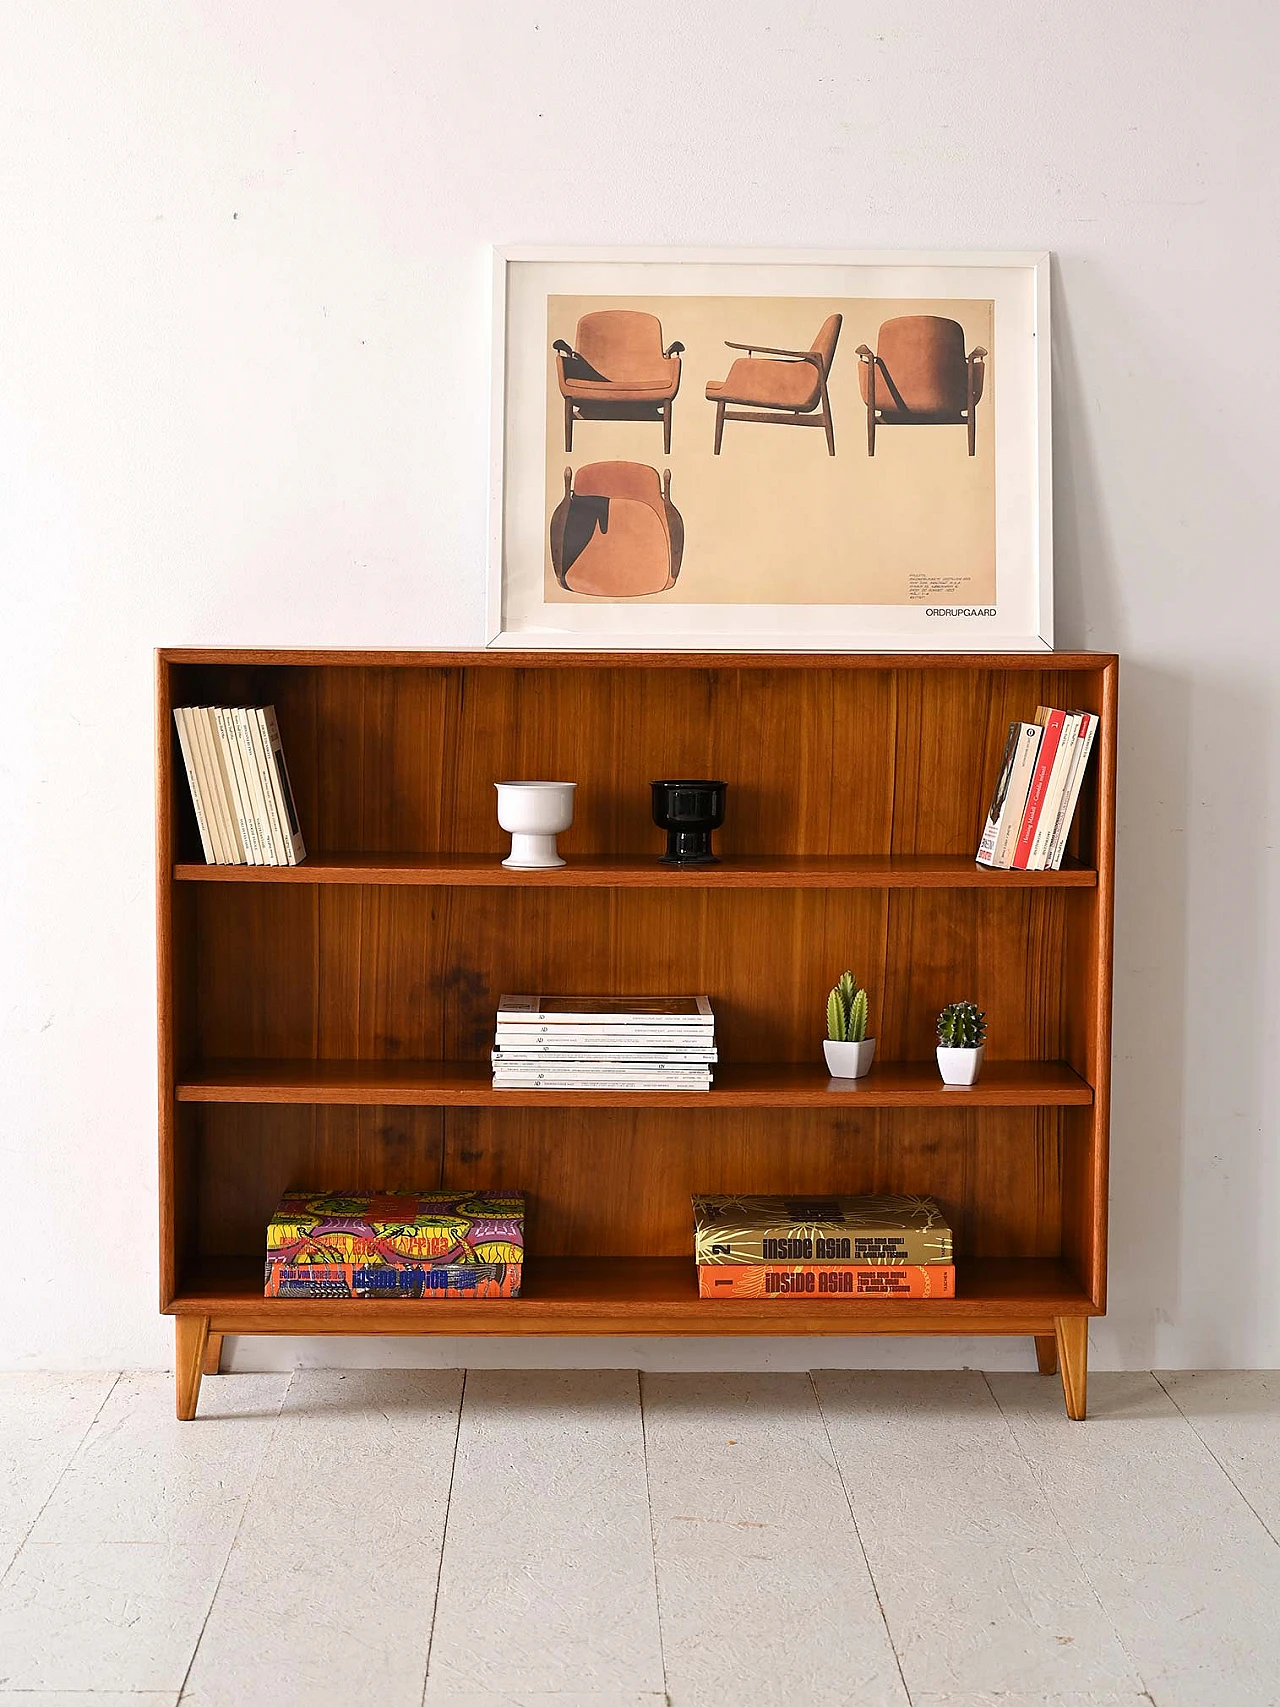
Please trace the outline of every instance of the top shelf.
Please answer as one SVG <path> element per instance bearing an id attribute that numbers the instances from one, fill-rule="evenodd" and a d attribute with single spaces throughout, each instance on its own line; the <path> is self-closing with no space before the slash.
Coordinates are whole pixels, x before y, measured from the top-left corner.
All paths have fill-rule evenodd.
<path id="1" fill-rule="evenodd" d="M 503 866 L 499 854 L 407 854 L 338 852 L 310 856 L 302 865 L 278 867 L 177 863 L 173 872 L 177 881 L 203 882 L 481 887 L 754 889 L 929 889 L 1087 888 L 1097 886 L 1097 871 L 1067 860 L 1060 871 L 986 870 L 965 855 L 868 855 L 784 856 L 731 859 L 705 867 L 671 867 L 652 857 L 591 857 L 572 859 L 562 867 L 540 870 L 512 870 Z"/>

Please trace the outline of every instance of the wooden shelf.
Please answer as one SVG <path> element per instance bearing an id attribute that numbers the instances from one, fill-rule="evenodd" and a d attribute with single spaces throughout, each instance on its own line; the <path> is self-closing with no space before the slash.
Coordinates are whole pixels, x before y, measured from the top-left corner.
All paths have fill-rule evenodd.
<path id="1" fill-rule="evenodd" d="M 304 1300 L 263 1298 L 263 1259 L 252 1257 L 205 1261 L 196 1265 L 169 1307 L 174 1313 L 209 1317 L 213 1332 L 291 1333 L 598 1334 L 732 1334 L 964 1333 L 970 1331 L 1026 1334 L 1050 1331 L 1054 1316 L 1097 1314 L 1088 1297 L 1066 1265 L 1055 1259 L 973 1259 L 957 1264 L 957 1297 L 946 1301 L 864 1299 L 736 1301 L 699 1299 L 693 1260 L 689 1257 L 529 1258 L 521 1298 L 508 1300 Z"/>
<path id="2" fill-rule="evenodd" d="M 996 1107 L 1089 1106 L 1093 1094 L 1087 1082 L 1061 1062 L 987 1062 L 975 1087 L 942 1085 L 934 1062 L 886 1062 L 859 1081 L 833 1080 L 824 1067 L 814 1063 L 726 1064 L 717 1069 L 714 1087 L 710 1092 L 666 1091 L 494 1090 L 488 1063 L 428 1061 L 211 1060 L 197 1064 L 179 1079 L 176 1090 L 178 1101 L 199 1103 L 494 1107 L 520 1108 L 574 1106 L 700 1109 L 709 1113 L 721 1108 Z"/>
<path id="3" fill-rule="evenodd" d="M 176 881 L 187 882 L 380 885 L 502 888 L 506 887 L 724 889 L 959 889 L 1090 888 L 1096 886 L 1097 872 L 1070 860 L 1058 871 L 988 871 L 967 855 L 868 855 L 782 856 L 729 860 L 713 866 L 677 868 L 661 864 L 656 857 L 573 858 L 565 866 L 541 871 L 515 871 L 502 866 L 500 854 L 408 854 L 339 852 L 314 855 L 298 866 L 271 867 L 180 862 L 173 868 Z"/>

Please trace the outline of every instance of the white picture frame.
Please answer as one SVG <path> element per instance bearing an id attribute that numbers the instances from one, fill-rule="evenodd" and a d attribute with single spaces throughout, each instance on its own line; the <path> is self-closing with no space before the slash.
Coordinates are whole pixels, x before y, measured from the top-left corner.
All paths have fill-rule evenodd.
<path id="1" fill-rule="evenodd" d="M 486 607 L 486 646 L 521 649 L 678 651 L 771 650 L 950 652 L 1051 650 L 1053 645 L 1049 255 L 1042 253 L 936 253 L 520 247 L 493 251 L 490 515 Z M 975 606 L 916 596 L 927 577 L 912 581 L 912 603 L 665 602 L 651 598 L 548 599 L 561 597 L 547 575 L 547 483 L 554 454 L 549 423 L 548 304 L 594 298 L 832 298 L 902 302 L 963 300 L 990 305 L 996 340 L 996 378 L 987 417 L 993 467 L 994 600 Z M 839 426 L 843 444 L 857 438 L 858 422 L 848 417 Z M 681 410 L 696 409 L 698 375 Z M 819 456 L 824 450 L 816 435 L 804 435 Z"/>

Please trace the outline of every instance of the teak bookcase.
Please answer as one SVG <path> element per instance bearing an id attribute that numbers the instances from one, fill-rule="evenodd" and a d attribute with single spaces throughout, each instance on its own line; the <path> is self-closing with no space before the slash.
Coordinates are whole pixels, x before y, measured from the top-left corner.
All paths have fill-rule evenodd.
<path id="1" fill-rule="evenodd" d="M 1087 1319 L 1105 1310 L 1117 659 L 1108 655 L 711 655 L 163 650 L 158 656 L 159 1035 L 162 1310 L 176 1315 L 178 1416 L 194 1416 L 202 1370 L 215 1371 L 223 1334 L 993 1334 L 1034 1336 L 1042 1371 L 1060 1366 L 1068 1413 L 1085 1413 Z M 264 1224 L 285 1187 L 429 1188 L 522 1187 L 529 1196 L 524 1294 L 517 1300 L 304 1301 L 263 1298 Z M 692 1191 L 934 1193 L 950 1213 L 958 1251 L 954 1301 L 699 1301 L 689 1199 Z M 708 993 L 716 1011 L 721 1065 L 711 1093 L 494 1092 L 487 1059 L 501 992 Z M 204 866 L 172 728 L 174 705 L 275 702 L 310 856 L 296 869 Z M 984 872 L 972 858 L 1010 723 L 1044 704 L 1101 713 L 1101 736 L 1061 872 Z M 493 781 L 525 778 L 577 780 L 576 823 L 560 840 L 566 868 L 529 874 L 503 869 Z M 723 776 L 730 784 L 719 866 L 688 870 L 658 864 L 663 837 L 650 821 L 649 780 L 671 775 Z M 853 1085 L 829 1080 L 821 1056 L 826 990 L 846 966 L 870 987 L 877 1058 L 870 1077 Z M 988 1012 L 987 1062 L 975 1088 L 944 1088 L 933 1059 L 935 1013 L 955 998 L 973 998 Z"/>

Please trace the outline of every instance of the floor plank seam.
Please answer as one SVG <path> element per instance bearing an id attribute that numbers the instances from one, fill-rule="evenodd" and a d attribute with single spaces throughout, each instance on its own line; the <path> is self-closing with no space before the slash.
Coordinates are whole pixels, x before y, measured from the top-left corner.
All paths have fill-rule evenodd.
<path id="1" fill-rule="evenodd" d="M 657 1622 L 660 1660 L 662 1671 L 662 1702 L 669 1705 L 670 1700 L 665 1641 L 663 1631 L 662 1600 L 658 1585 L 657 1544 L 649 1470 L 648 1442 L 644 1400 L 644 1373 L 637 1368 L 636 1375 L 641 1431 L 646 1498 L 651 1542 L 651 1566 Z"/>
<path id="2" fill-rule="evenodd" d="M 1124 1655 L 1141 1687 L 1141 1694 L 1156 1707 L 1149 1683 L 1109 1611 L 1088 1568 L 1061 1521 L 1051 1496 L 1036 1466 L 1026 1454 L 991 1382 L 989 1372 L 981 1371 L 982 1378 L 1010 1439 L 1013 1449 L 1026 1468 L 1041 1497 L 1068 1554 L 1073 1559 L 1120 1651 Z M 1087 1421 L 1078 1426 L 1088 1427 Z"/>
<path id="3" fill-rule="evenodd" d="M 44 1500 L 26 1528 L 9 1564 L 0 1576 L 0 1588 L 5 1583 L 23 1555 L 30 1537 L 82 1450 L 89 1435 L 115 1389 L 123 1377 L 123 1372 L 116 1371 L 94 1414 L 88 1420 L 82 1433 L 67 1457 Z"/>
<path id="4" fill-rule="evenodd" d="M 908 1707 L 915 1706 L 875 1575 L 861 1534 L 848 1485 L 828 1426 L 819 1391 L 813 1377 L 813 1372 L 809 1369 L 807 1376 L 829 1452 L 845 1498 L 851 1522 L 873 1592 L 877 1607 Z"/>
<path id="5" fill-rule="evenodd" d="M 255 1472 L 246 1490 L 235 1527 L 219 1570 L 217 1580 L 211 1593 L 175 1699 L 176 1707 L 181 1707 L 187 1696 L 187 1689 L 191 1674 L 238 1541 L 254 1493 L 271 1458 L 272 1446 L 296 1372 L 292 1370 L 279 1398 L 275 1415 Z M 199 1427 L 198 1420 L 179 1425 L 185 1427 Z"/>
<path id="6" fill-rule="evenodd" d="M 1241 1500 L 1257 1521 L 1267 1536 L 1275 1545 L 1280 1546 L 1280 1540 L 1236 1481 L 1227 1465 L 1217 1454 L 1210 1443 L 1196 1426 L 1195 1421 L 1179 1405 L 1176 1397 L 1165 1385 L 1154 1369 L 1150 1374 L 1187 1424 L 1228 1481 Z"/>
<path id="7" fill-rule="evenodd" d="M 448 1542 L 449 1523 L 452 1509 L 452 1499 L 466 1389 L 468 1371 L 464 1368 L 461 1372 L 461 1379 L 455 1427 L 455 1433 L 448 1485 L 446 1490 L 444 1514 L 424 1660 L 420 1707 L 424 1707 L 429 1680 L 429 1674 L 445 1555 Z"/>

